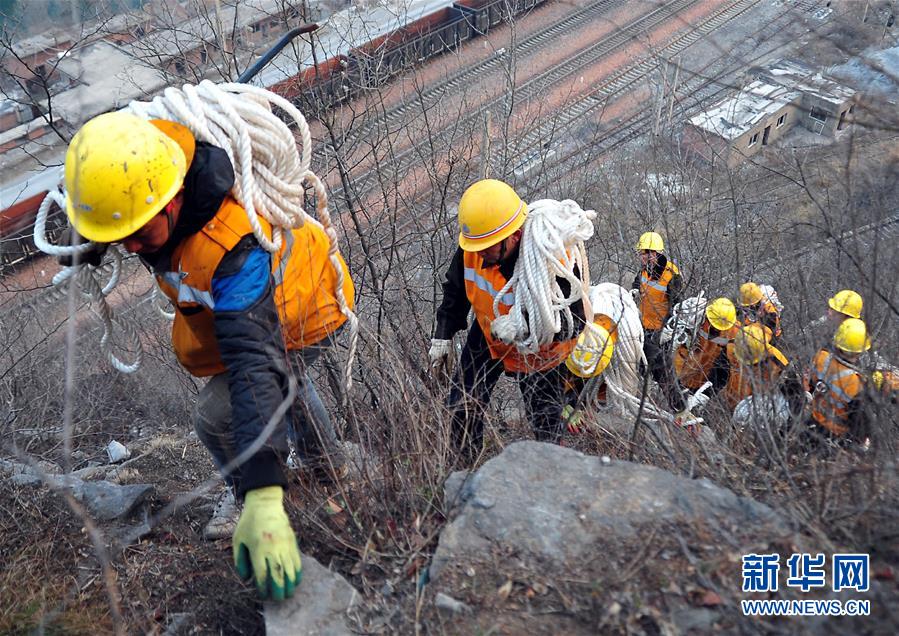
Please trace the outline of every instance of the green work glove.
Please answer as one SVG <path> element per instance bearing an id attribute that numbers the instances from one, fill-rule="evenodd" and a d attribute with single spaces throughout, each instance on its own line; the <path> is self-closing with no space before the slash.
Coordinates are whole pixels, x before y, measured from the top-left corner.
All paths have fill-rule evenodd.
<path id="1" fill-rule="evenodd" d="M 283 488 L 279 486 L 270 486 L 248 491 L 245 496 L 244 506 L 234 533 L 232 542 L 234 562 L 240 578 L 247 579 L 252 575 L 261 598 L 279 600 L 291 597 L 301 578 L 301 560 L 295 535 L 283 506 Z"/>

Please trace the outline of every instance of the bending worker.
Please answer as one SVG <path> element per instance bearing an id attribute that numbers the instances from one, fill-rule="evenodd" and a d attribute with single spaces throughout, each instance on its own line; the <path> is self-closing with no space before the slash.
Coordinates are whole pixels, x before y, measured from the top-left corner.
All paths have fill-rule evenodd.
<path id="1" fill-rule="evenodd" d="M 768 328 L 756 322 L 737 329 L 733 342 L 727 345 L 727 355 L 729 366 L 729 374 L 727 383 L 722 393 L 724 399 L 731 413 L 738 403 L 749 396 L 767 392 L 772 394 L 779 385 L 780 376 L 790 363 L 780 350 L 770 344 L 771 335 Z"/>
<path id="2" fill-rule="evenodd" d="M 721 297 L 711 301 L 705 308 L 705 317 L 693 346 L 681 345 L 676 349 L 674 359 L 674 368 L 680 382 L 686 388 L 697 390 L 708 381 L 712 382 L 712 390 L 716 392 L 722 389 L 727 383 L 729 372 L 726 350 L 727 345 L 732 341 L 736 333 L 736 308 L 730 299 Z"/>
<path id="3" fill-rule="evenodd" d="M 821 349 L 813 359 L 807 390 L 813 394 L 811 406 L 811 430 L 826 438 L 844 441 L 859 441 L 868 436 L 866 417 L 862 403 L 864 384 L 863 376 L 858 367 L 858 361 L 862 354 L 870 349 L 871 344 L 865 323 L 861 319 L 849 318 L 841 323 L 833 337 L 832 348 Z"/>
<path id="4" fill-rule="evenodd" d="M 759 323 L 768 328 L 770 333 L 770 341 L 775 341 L 782 336 L 780 313 L 772 301 L 766 297 L 764 291 L 761 286 L 753 282 L 748 282 L 741 285 L 739 290 L 740 296 L 739 302 L 740 306 L 740 314 L 742 318 L 742 324 L 747 325 L 753 323 Z"/>
<path id="5" fill-rule="evenodd" d="M 491 324 L 495 318 L 493 301 L 513 274 L 523 239 L 528 208 L 511 187 L 500 181 L 488 179 L 476 182 L 465 191 L 458 206 L 459 246 L 451 261 L 443 286 L 443 299 L 436 316 L 436 326 L 429 353 L 433 370 L 447 362 L 453 335 L 466 326 L 469 309 L 473 310 L 475 319 L 469 331 L 446 404 L 452 413 L 452 432 L 454 445 L 471 459 L 479 455 L 483 442 L 483 417 L 494 387 L 503 371 L 515 376 L 523 397 L 527 414 L 537 440 L 558 443 L 562 433 L 561 417 L 563 384 L 562 363 L 575 345 L 575 337 L 583 323 L 583 307 L 580 300 L 571 307 L 578 323 L 573 333 L 560 332 L 550 344 L 542 346 L 536 354 L 522 355 L 514 345 L 501 342 L 491 334 Z M 499 315 L 508 314 L 515 301 L 514 289 L 499 298 Z M 559 278 L 558 283 L 567 296 L 570 292 L 569 281 Z"/>
<path id="6" fill-rule="evenodd" d="M 297 442 L 302 459 L 338 465 L 342 463 L 332 427 L 305 370 L 302 349 L 326 344 L 346 319 L 335 300 L 336 274 L 328 259 L 329 238 L 310 222 L 286 235 L 281 250 L 272 256 L 258 244 L 245 211 L 230 194 L 235 175 L 225 150 L 195 140 L 187 128 L 173 122 L 144 120 L 126 112 L 103 114 L 86 123 L 74 137 L 65 156 L 66 213 L 78 234 L 99 244 L 118 243 L 137 255 L 155 275 L 160 286 L 176 308 L 171 340 L 180 363 L 194 376 L 210 378 L 198 397 L 194 422 L 198 435 L 221 470 L 253 445 L 271 420 L 277 422 L 274 431 L 245 462 L 223 476 L 244 504 L 233 535 L 233 556 L 239 573 L 246 579 L 252 574 L 261 596 L 280 599 L 291 595 L 300 578 L 301 563 L 296 539 L 283 505 L 288 420 L 298 428 Z M 288 373 L 297 378 L 298 398 L 285 417 L 274 417 L 289 391 Z M 353 285 L 344 263 L 345 296 L 352 303 Z M 265 232 L 271 237 L 271 225 L 259 218 Z"/>
<path id="7" fill-rule="evenodd" d="M 661 332 L 673 307 L 682 300 L 683 282 L 677 265 L 664 254 L 664 243 L 661 236 L 654 232 L 646 232 L 641 235 L 635 248 L 640 255 L 641 270 L 633 282 L 633 289 L 638 292 L 638 304 L 645 333 L 644 344 L 644 353 L 653 379 L 659 384 L 671 409 L 679 411 L 685 408 L 686 403 L 673 372 L 667 353 L 667 349 L 660 343 Z"/>

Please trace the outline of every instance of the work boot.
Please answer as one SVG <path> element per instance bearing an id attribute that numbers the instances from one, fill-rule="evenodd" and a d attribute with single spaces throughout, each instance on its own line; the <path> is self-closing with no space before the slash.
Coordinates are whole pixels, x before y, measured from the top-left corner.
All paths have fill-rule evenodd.
<path id="1" fill-rule="evenodd" d="M 233 493 L 231 487 L 226 487 L 219 497 L 214 508 L 212 516 L 210 520 L 204 528 L 203 535 L 206 540 L 215 540 L 231 537 L 236 527 L 240 513 L 240 508 L 236 501 Z"/>

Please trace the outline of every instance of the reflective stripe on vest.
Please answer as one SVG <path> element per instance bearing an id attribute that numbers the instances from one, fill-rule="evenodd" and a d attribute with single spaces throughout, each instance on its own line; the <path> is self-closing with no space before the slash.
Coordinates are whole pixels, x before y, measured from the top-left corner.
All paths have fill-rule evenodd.
<path id="1" fill-rule="evenodd" d="M 488 292 L 495 300 L 499 293 L 490 282 L 477 273 L 474 268 L 464 267 L 464 276 L 465 280 L 474 283 L 480 291 Z M 515 297 L 514 292 L 509 292 L 500 297 L 499 302 L 511 307 L 515 302 Z"/>
<path id="2" fill-rule="evenodd" d="M 209 291 L 200 290 L 182 282 L 186 274 L 180 271 L 176 272 L 169 271 L 162 273 L 161 278 L 172 287 L 176 290 L 177 298 L 177 303 L 192 303 L 199 304 L 213 311 L 215 304 L 212 295 Z"/>
<path id="3" fill-rule="evenodd" d="M 845 386 L 854 379 L 856 384 L 855 388 L 859 388 L 860 379 L 857 372 L 834 357 L 833 353 L 821 350 L 814 360 L 812 372 L 817 384 L 822 384 L 827 388 L 825 392 L 815 391 L 812 406 L 812 416 L 820 425 L 836 435 L 842 435 L 848 432 L 848 408 L 854 397 L 846 391 L 853 387 Z M 838 365 L 832 373 L 831 370 L 833 365 Z"/>
<path id="4" fill-rule="evenodd" d="M 649 278 L 645 273 L 646 272 L 641 272 L 641 283 L 653 288 L 664 293 L 667 293 L 667 284 L 663 285 L 653 279 Z"/>
<path id="5" fill-rule="evenodd" d="M 670 304 L 667 291 L 668 285 L 675 275 L 679 273 L 676 264 L 669 260 L 666 265 L 658 280 L 652 279 L 645 269 L 640 272 L 640 298 L 639 307 L 643 329 L 656 331 L 662 329 L 670 312 Z"/>
<path id="6" fill-rule="evenodd" d="M 699 330 L 699 336 L 704 339 L 715 344 L 722 346 L 726 346 L 731 340 L 725 336 L 720 335 L 713 338 L 708 332 L 704 330 Z"/>

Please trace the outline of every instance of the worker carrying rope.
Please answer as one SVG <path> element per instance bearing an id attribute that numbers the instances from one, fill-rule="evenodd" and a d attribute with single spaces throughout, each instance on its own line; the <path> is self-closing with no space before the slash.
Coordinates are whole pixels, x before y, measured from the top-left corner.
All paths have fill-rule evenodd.
<path id="1" fill-rule="evenodd" d="M 296 538 L 282 504 L 287 481 L 283 467 L 290 434 L 304 463 L 334 475 L 345 463 L 330 421 L 305 368 L 328 346 L 347 321 L 355 333 L 354 288 L 328 216 L 323 186 L 309 169 L 312 142 L 304 118 L 290 103 L 269 92 L 244 85 L 206 83 L 168 90 L 150 104 L 132 104 L 129 112 L 107 113 L 88 121 L 71 140 L 65 161 L 65 193 L 52 193 L 63 206 L 77 235 L 93 242 L 78 247 L 50 246 L 56 254 L 97 253 L 107 244 L 118 243 L 141 258 L 176 309 L 172 337 L 177 358 L 192 375 L 210 378 L 197 399 L 194 428 L 244 507 L 233 531 L 233 553 L 238 572 L 245 577 L 252 575 L 261 596 L 279 599 L 291 595 L 300 578 L 301 563 Z M 304 182 L 316 190 L 320 224 L 302 210 Z M 270 111 L 272 104 L 294 118 L 302 139 L 301 157 L 290 128 Z"/>
<path id="2" fill-rule="evenodd" d="M 589 273 L 583 242 L 592 236 L 594 212 L 582 210 L 574 201 L 538 201 L 528 206 L 508 184 L 487 178 L 467 188 L 459 203 L 459 246 L 450 264 L 443 287 L 444 296 L 436 317 L 436 326 L 429 354 L 433 371 L 444 369 L 450 358 L 453 334 L 466 327 L 469 308 L 476 316 L 465 342 L 447 401 L 452 417 L 452 434 L 455 447 L 470 460 L 479 455 L 483 442 L 483 417 L 494 387 L 503 371 L 516 377 L 536 439 L 558 443 L 562 434 L 561 418 L 565 361 L 585 323 L 585 292 L 589 287 Z"/>

